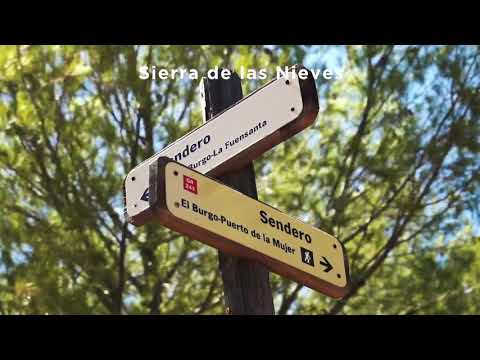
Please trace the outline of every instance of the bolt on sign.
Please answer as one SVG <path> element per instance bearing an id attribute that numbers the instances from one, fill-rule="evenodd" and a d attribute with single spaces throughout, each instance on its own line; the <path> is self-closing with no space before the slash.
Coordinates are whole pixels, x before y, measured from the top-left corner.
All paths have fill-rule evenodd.
<path id="1" fill-rule="evenodd" d="M 240 168 L 281 142 L 293 136 L 313 123 L 319 111 L 318 96 L 312 72 L 302 66 L 294 66 L 285 76 L 272 81 L 242 99 L 203 125 L 190 132 L 131 170 L 124 180 L 124 193 L 125 211 L 128 221 L 138 226 L 147 222 L 153 216 L 149 203 L 149 166 L 162 156 L 166 156 L 195 170 L 211 176 L 219 176 L 227 172 Z"/>
<path id="2" fill-rule="evenodd" d="M 334 298 L 340 298 L 345 295 L 349 285 L 349 272 L 346 252 L 343 244 L 334 237 L 316 228 L 290 216 L 266 204 L 251 198 L 225 185 L 167 157 L 159 157 L 150 167 L 149 203 L 155 220 L 166 227 L 216 248 L 223 252 L 236 256 L 246 257 L 264 264 L 272 271 Z"/>

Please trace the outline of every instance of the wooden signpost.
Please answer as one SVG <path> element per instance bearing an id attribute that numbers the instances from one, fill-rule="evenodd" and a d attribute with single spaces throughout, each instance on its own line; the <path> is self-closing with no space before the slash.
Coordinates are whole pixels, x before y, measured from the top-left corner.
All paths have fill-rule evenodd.
<path id="1" fill-rule="evenodd" d="M 267 269 L 334 298 L 341 298 L 346 294 L 349 284 L 349 273 L 347 256 L 344 246 L 331 235 L 258 201 L 252 161 L 268 150 L 312 124 L 319 111 L 318 96 L 313 77 L 308 69 L 298 65 L 291 68 L 287 76 L 272 81 L 242 99 L 240 80 L 235 73 L 230 81 L 205 81 L 203 91 L 205 106 L 205 124 L 187 134 L 130 171 L 124 181 L 125 213 L 129 222 L 137 226 L 153 221 L 218 249 L 226 302 L 234 314 L 274 314 Z"/>
<path id="2" fill-rule="evenodd" d="M 340 298 L 347 292 L 349 281 L 348 263 L 345 250 L 341 242 L 332 236 L 312 226 L 295 219 L 268 205 L 247 196 L 215 180 L 199 173 L 166 157 L 162 157 L 150 166 L 150 205 L 154 213 L 154 219 L 164 226 L 214 247 L 226 253 L 258 261 L 277 273 L 334 298 Z"/>
<path id="3" fill-rule="evenodd" d="M 238 315 L 275 315 L 272 291 L 270 285 L 270 274 L 267 268 L 258 262 L 241 257 L 236 257 L 218 250 L 219 270 L 222 278 L 225 308 L 227 314 Z M 211 121 L 217 115 L 242 99 L 243 95 L 241 81 L 237 74 L 233 73 L 229 79 L 215 79 L 203 78 L 201 86 L 201 97 L 204 101 L 204 122 Z M 224 184 L 235 189 L 252 198 L 258 199 L 254 167 L 252 161 L 243 167 L 215 178 Z M 229 118 L 230 121 L 243 121 L 243 118 Z"/>

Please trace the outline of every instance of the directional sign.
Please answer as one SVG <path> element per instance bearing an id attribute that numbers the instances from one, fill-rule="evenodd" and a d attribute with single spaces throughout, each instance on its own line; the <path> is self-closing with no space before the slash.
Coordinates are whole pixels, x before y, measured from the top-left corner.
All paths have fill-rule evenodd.
<path id="1" fill-rule="evenodd" d="M 166 227 L 217 248 L 221 251 L 236 256 L 241 256 L 255 260 L 267 266 L 270 270 L 337 299 L 343 297 L 348 289 L 349 281 L 348 261 L 344 247 L 336 238 L 319 229 L 295 219 L 268 205 L 245 195 L 217 181 L 172 160 L 162 156 L 150 166 L 150 192 L 149 201 L 156 220 Z"/>
<path id="2" fill-rule="evenodd" d="M 151 218 L 152 214 L 148 203 L 149 166 L 161 156 L 166 156 L 200 172 L 212 176 L 217 176 L 242 167 L 276 145 L 309 126 L 315 119 L 319 110 L 317 90 L 312 74 L 300 65 L 292 68 L 285 77 L 274 80 L 252 93 L 218 115 L 208 122 L 187 134 L 130 171 L 124 181 L 125 212 L 128 221 L 136 225 L 142 225 Z M 307 78 L 302 79 L 304 72 Z"/>

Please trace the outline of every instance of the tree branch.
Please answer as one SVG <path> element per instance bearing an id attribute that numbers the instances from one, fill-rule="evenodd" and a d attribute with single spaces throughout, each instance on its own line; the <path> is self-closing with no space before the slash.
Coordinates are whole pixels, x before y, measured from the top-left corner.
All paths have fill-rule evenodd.
<path id="1" fill-rule="evenodd" d="M 297 284 L 295 288 L 290 295 L 289 294 L 286 298 L 284 297 L 281 305 L 279 309 L 277 314 L 280 315 L 286 315 L 291 306 L 296 299 L 300 290 L 304 287 L 300 284 Z"/>

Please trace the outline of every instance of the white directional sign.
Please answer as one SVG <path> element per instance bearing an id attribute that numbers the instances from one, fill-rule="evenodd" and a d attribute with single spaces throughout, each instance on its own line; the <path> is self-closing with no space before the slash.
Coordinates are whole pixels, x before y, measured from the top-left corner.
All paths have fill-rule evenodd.
<path id="1" fill-rule="evenodd" d="M 151 218 L 152 214 L 149 204 L 149 166 L 162 156 L 168 157 L 201 173 L 216 176 L 242 167 L 276 145 L 312 124 L 318 113 L 318 96 L 312 74 L 305 68 L 296 66 L 284 77 L 272 81 L 241 100 L 203 125 L 192 131 L 168 146 L 130 171 L 124 181 L 125 212 L 129 221 L 136 225 L 142 225 Z"/>
<path id="2" fill-rule="evenodd" d="M 162 157 L 150 166 L 150 202 L 155 220 L 175 231 L 217 248 L 221 251 L 236 256 L 240 256 L 257 261 L 267 266 L 270 270 L 332 297 L 339 298 L 346 294 L 349 284 L 349 274 L 347 256 L 343 244 L 334 237 L 323 231 L 290 216 L 268 205 L 241 193 L 217 181 L 195 171 L 168 158 Z"/>

